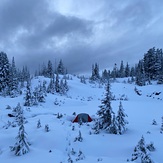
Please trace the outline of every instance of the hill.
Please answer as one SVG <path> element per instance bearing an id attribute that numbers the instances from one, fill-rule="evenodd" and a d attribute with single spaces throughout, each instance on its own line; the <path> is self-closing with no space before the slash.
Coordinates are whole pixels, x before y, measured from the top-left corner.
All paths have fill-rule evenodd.
<path id="1" fill-rule="evenodd" d="M 122 135 L 116 135 L 103 132 L 99 134 L 93 134 L 92 125 L 93 127 L 94 122 L 84 124 L 72 123 L 72 121 L 75 117 L 74 113 L 88 113 L 93 119 L 97 118 L 96 112 L 98 110 L 105 93 L 104 85 L 92 84 L 87 81 L 87 84 L 81 83 L 79 78 L 72 76 L 72 80 L 68 80 L 69 90 L 67 95 L 47 94 L 45 103 L 39 103 L 39 105 L 31 107 L 27 107 L 23 106 L 24 103 L 25 89 L 21 96 L 14 98 L 4 97 L 0 97 L 1 104 L 0 111 L 0 158 L 2 163 L 14 163 L 21 162 L 26 163 L 30 162 L 49 163 L 55 162 L 56 163 L 65 163 L 70 162 L 70 158 L 75 162 L 87 163 L 94 162 L 109 163 L 107 162 L 116 163 L 123 163 L 127 162 L 127 159 L 130 159 L 136 145 L 143 135 L 147 144 L 153 141 L 156 151 L 149 153 L 153 161 L 159 163 L 163 162 L 162 154 L 163 152 L 162 144 L 163 140 L 163 136 L 160 132 L 161 125 L 162 123 L 161 118 L 163 115 L 162 109 L 163 97 L 162 86 L 154 84 L 141 87 L 132 84 L 128 84 L 121 79 L 111 84 L 111 90 L 115 98 L 111 104 L 115 114 L 118 110 L 120 99 L 126 114 L 129 115 L 127 119 L 129 123 L 127 126 L 128 130 Z M 8 123 L 14 121 L 15 117 L 9 117 L 8 114 L 12 113 L 12 108 L 15 108 L 19 102 L 24 110 L 24 115 L 27 121 L 24 125 L 28 140 L 30 144 L 30 152 L 25 155 L 18 157 L 11 152 L 9 147 L 15 144 L 15 138 L 18 132 L 18 126 L 14 127 Z M 37 77 L 32 80 L 32 88 L 40 81 L 46 80 L 47 84 L 49 82 L 49 78 Z M 74 140 L 80 135 L 81 132 L 82 142 Z M 41 123 L 41 127 L 37 129 L 38 119 Z M 49 132 L 44 131 L 47 124 L 49 127 Z M 158 125 L 152 125 L 154 118 Z M 11 109 L 6 109 L 9 104 Z"/>

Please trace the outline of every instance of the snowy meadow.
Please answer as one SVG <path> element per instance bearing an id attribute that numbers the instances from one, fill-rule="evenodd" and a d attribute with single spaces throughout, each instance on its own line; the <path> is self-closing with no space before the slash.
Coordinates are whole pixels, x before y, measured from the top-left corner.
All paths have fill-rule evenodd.
<path id="1" fill-rule="evenodd" d="M 14 163 L 21 162 L 25 163 L 29 162 L 50 163 L 54 162 L 57 163 L 79 162 L 84 163 L 96 162 L 107 163 L 120 163 L 133 162 L 137 163 L 141 162 L 141 153 L 133 151 L 136 147 L 137 151 L 140 147 L 140 140 L 143 138 L 144 147 L 152 161 L 156 163 L 162 163 L 163 159 L 162 155 L 163 151 L 162 145 L 163 147 L 162 118 L 163 114 L 162 107 L 163 99 L 162 86 L 155 83 L 141 87 L 130 84 L 127 83 L 127 78 L 119 79 L 114 82 L 111 82 L 111 91 L 114 98 L 111 102 L 111 106 L 114 113 L 117 114 L 120 102 L 121 101 L 124 110 L 126 114 L 126 120 L 129 122 L 126 125 L 126 131 L 122 134 L 111 134 L 102 129 L 99 134 L 95 134 L 93 128 L 98 117 L 97 113 L 100 108 L 101 102 L 105 97 L 106 90 L 105 85 L 94 83 L 90 83 L 87 79 L 85 84 L 81 83 L 80 79 L 76 76 L 71 76 L 71 79 L 67 80 L 69 88 L 69 91 L 64 95 L 47 93 L 44 102 L 40 102 L 36 105 L 30 107 L 24 106 L 26 91 L 25 87 L 22 91 L 22 94 L 14 98 L 0 96 L 1 105 L 0 110 L 0 158 L 2 163 Z M 17 141 L 17 137 L 20 130 L 19 126 L 16 123 L 16 117 L 9 117 L 8 115 L 13 113 L 14 108 L 15 108 L 19 105 L 23 111 L 24 119 L 24 128 L 29 147 L 29 151 L 25 154 L 20 156 L 16 156 L 15 152 L 11 151 L 11 147 L 13 147 Z M 93 121 L 88 123 L 72 123 L 78 113 L 85 113 L 89 114 Z M 31 89 L 46 80 L 46 86 L 50 82 L 49 78 L 40 77 L 32 78 L 31 85 Z M 148 146 L 152 144 L 154 146 L 154 150 L 148 150 Z M 134 160 L 134 155 L 139 158 Z"/>

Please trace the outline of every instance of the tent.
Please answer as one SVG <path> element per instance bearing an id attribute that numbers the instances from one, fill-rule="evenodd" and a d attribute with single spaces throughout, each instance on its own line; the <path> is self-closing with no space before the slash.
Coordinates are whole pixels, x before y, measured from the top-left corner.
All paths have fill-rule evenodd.
<path id="1" fill-rule="evenodd" d="M 86 113 L 80 113 L 80 115 L 79 113 L 73 121 L 73 123 L 76 122 L 91 122 L 92 120 L 92 118 Z"/>

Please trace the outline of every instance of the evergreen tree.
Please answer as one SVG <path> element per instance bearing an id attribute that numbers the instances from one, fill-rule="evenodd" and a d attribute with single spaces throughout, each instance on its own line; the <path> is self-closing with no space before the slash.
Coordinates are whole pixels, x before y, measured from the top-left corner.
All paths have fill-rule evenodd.
<path id="1" fill-rule="evenodd" d="M 62 60 L 60 60 L 57 68 L 57 73 L 63 75 L 65 74 L 65 68 L 63 64 Z"/>
<path id="2" fill-rule="evenodd" d="M 38 97 L 38 102 L 45 102 L 45 95 L 43 91 L 43 86 L 42 86 L 40 81 L 39 80 L 38 90 L 38 94 L 37 99 Z"/>
<path id="3" fill-rule="evenodd" d="M 49 132 L 50 131 L 49 126 L 47 123 L 45 126 L 45 132 Z"/>
<path id="4" fill-rule="evenodd" d="M 30 82 L 28 81 L 27 80 L 26 93 L 25 99 L 24 106 L 32 106 L 33 105 L 32 102 L 33 99 L 32 98 L 31 90 L 30 86 Z"/>
<path id="5" fill-rule="evenodd" d="M 163 133 L 163 115 L 161 119 L 162 120 L 161 124 L 160 133 Z"/>
<path id="6" fill-rule="evenodd" d="M 51 93 L 54 94 L 55 92 L 55 85 L 54 78 L 55 77 L 51 78 L 49 84 L 47 88 L 47 93 Z"/>
<path id="7" fill-rule="evenodd" d="M 38 87 L 35 87 L 35 88 L 32 95 L 32 105 L 36 105 L 37 107 L 38 103 L 38 94 L 39 90 L 38 92 Z"/>
<path id="8" fill-rule="evenodd" d="M 15 116 L 15 120 L 19 127 L 21 124 L 22 123 L 20 119 L 22 118 L 23 110 L 19 102 L 16 107 L 13 109 L 13 113 L 15 113 L 13 115 Z M 24 124 L 24 120 L 25 120 L 24 118 L 23 122 Z"/>
<path id="9" fill-rule="evenodd" d="M 118 71 L 117 64 L 115 62 L 114 67 L 111 73 L 111 77 L 113 78 L 114 81 L 118 76 Z"/>
<path id="10" fill-rule="evenodd" d="M 123 134 L 126 130 L 126 124 L 128 124 L 127 120 L 125 119 L 127 116 L 124 112 L 123 105 L 122 107 L 122 103 L 120 100 L 120 103 L 117 117 L 116 117 L 118 125 L 118 132 L 119 134 Z"/>
<path id="11" fill-rule="evenodd" d="M 135 76 L 135 67 L 131 67 L 130 76 L 133 77 Z"/>
<path id="12" fill-rule="evenodd" d="M 121 78 L 125 77 L 125 70 L 124 65 L 122 60 L 121 63 L 119 71 L 119 77 Z"/>
<path id="13" fill-rule="evenodd" d="M 64 92 L 67 93 L 69 89 L 69 87 L 66 79 L 65 79 L 63 84 L 64 88 Z"/>
<path id="14" fill-rule="evenodd" d="M 86 80 L 84 76 L 81 76 L 80 78 L 80 82 L 84 84 L 86 84 Z"/>
<path id="15" fill-rule="evenodd" d="M 148 51 L 144 56 L 144 69 L 147 80 L 149 80 L 149 81 L 154 79 L 154 75 L 155 69 L 154 71 L 155 67 L 155 56 L 156 52 L 155 47 L 152 48 L 148 50 Z"/>
<path id="16" fill-rule="evenodd" d="M 37 128 L 41 128 L 41 125 L 40 118 L 37 123 Z"/>
<path id="17" fill-rule="evenodd" d="M 136 147 L 134 149 L 134 154 L 133 152 L 131 161 L 134 161 L 138 159 L 139 157 L 141 161 L 141 163 L 153 163 L 153 162 L 149 155 L 148 150 L 146 146 L 144 137 L 142 136 Z"/>
<path id="18" fill-rule="evenodd" d="M 95 65 L 92 65 L 92 74 L 90 79 L 93 81 L 98 81 L 100 78 L 99 70 L 99 66 L 96 62 Z"/>
<path id="19" fill-rule="evenodd" d="M 154 79 L 157 80 L 158 79 L 161 72 L 161 57 L 162 53 L 161 55 L 162 51 L 159 49 L 156 50 L 155 59 L 154 72 Z"/>
<path id="20" fill-rule="evenodd" d="M 60 91 L 59 78 L 58 72 L 56 75 L 55 86 L 55 92 L 59 93 Z"/>
<path id="21" fill-rule="evenodd" d="M 22 110 L 20 115 L 19 113 L 18 123 L 19 125 L 19 130 L 17 138 L 16 136 L 16 141 L 15 145 L 10 147 L 11 151 L 13 151 L 16 156 L 20 156 L 25 154 L 29 152 L 29 145 L 26 135 L 27 135 L 25 131 L 24 124 L 24 117 L 23 112 Z"/>
<path id="22" fill-rule="evenodd" d="M 135 81 L 137 85 L 142 86 L 146 85 L 145 84 L 145 79 L 146 81 L 145 76 L 145 74 L 143 62 L 144 61 L 140 60 L 136 69 L 136 81 Z"/>
<path id="23" fill-rule="evenodd" d="M 65 94 L 64 86 L 63 79 L 61 79 L 60 82 L 59 87 L 59 91 L 61 95 Z"/>
<path id="24" fill-rule="evenodd" d="M 30 73 L 27 67 L 28 66 L 23 66 L 22 73 L 22 80 L 27 82 L 30 81 Z"/>
<path id="25" fill-rule="evenodd" d="M 118 123 L 116 118 L 114 114 L 113 117 L 111 125 L 109 127 L 109 133 L 114 134 L 119 134 L 119 132 Z"/>
<path id="26" fill-rule="evenodd" d="M 18 87 L 19 82 L 18 81 L 18 76 L 16 67 L 14 58 L 13 56 L 12 63 L 10 66 L 9 77 L 9 93 L 12 98 L 16 97 L 17 96 L 19 92 Z"/>
<path id="27" fill-rule="evenodd" d="M 130 68 L 128 62 L 127 63 L 125 69 L 125 77 L 129 77 L 130 75 Z"/>
<path id="28" fill-rule="evenodd" d="M 0 92 L 1 94 L 4 90 L 6 95 L 7 94 L 8 96 L 8 88 L 9 82 L 8 84 L 9 80 L 9 63 L 8 58 L 6 53 L 2 52 L 0 52 Z"/>
<path id="29" fill-rule="evenodd" d="M 108 71 L 105 69 L 102 73 L 102 81 L 105 83 L 107 83 L 110 78 L 110 71 Z"/>
<path id="30" fill-rule="evenodd" d="M 46 76 L 50 78 L 54 77 L 53 76 L 53 68 L 52 63 L 49 59 L 48 63 L 47 70 L 46 74 L 47 72 Z"/>
<path id="31" fill-rule="evenodd" d="M 106 91 L 105 98 L 101 101 L 102 105 L 98 107 L 100 107 L 100 110 L 98 110 L 97 115 L 99 116 L 98 121 L 98 123 L 96 123 L 94 128 L 99 128 L 100 130 L 104 130 L 108 131 L 110 126 L 112 122 L 112 115 L 113 113 L 111 105 L 112 94 L 110 90 L 111 89 L 110 86 L 111 88 L 109 81 L 108 82 L 106 86 Z"/>

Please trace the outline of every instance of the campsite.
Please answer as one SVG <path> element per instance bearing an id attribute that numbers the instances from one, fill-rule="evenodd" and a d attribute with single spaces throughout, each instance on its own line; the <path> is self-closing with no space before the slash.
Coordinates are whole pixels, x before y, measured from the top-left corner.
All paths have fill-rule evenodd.
<path id="1" fill-rule="evenodd" d="M 68 82 L 70 89 L 66 96 L 62 96 L 57 94 L 47 94 L 46 100 L 47 101 L 36 106 L 28 107 L 23 106 L 24 100 L 24 92 L 22 95 L 15 98 L 4 97 L 0 97 L 2 102 L 1 105 L 0 130 L 1 134 L 0 139 L 0 157 L 2 162 L 9 163 L 24 162 L 22 163 L 31 162 L 37 162 L 41 163 L 50 162 L 54 162 L 58 163 L 63 162 L 67 163 L 70 158 L 75 162 L 87 163 L 94 162 L 108 163 L 109 162 L 115 163 L 119 162 L 124 163 L 131 159 L 134 149 L 134 148 L 143 135 L 147 144 L 153 141 L 156 151 L 150 153 L 151 158 L 157 162 L 162 162 L 162 144 L 163 136 L 160 132 L 162 111 L 162 102 L 163 94 L 149 96 L 154 92 L 158 92 L 161 90 L 161 86 L 155 84 L 142 87 L 136 86 L 137 90 L 141 91 L 141 97 L 135 91 L 135 84 L 126 84 L 127 79 L 120 79 L 113 83 L 111 83 L 111 90 L 116 100 L 111 101 L 111 105 L 114 112 L 117 113 L 120 101 L 121 101 L 126 114 L 128 115 L 127 120 L 128 121 L 127 130 L 123 135 L 108 134 L 107 132 L 101 132 L 98 134 L 94 134 L 94 130 L 92 128 L 96 119 L 98 118 L 97 113 L 101 104 L 101 100 L 105 97 L 105 85 L 92 84 L 87 81 L 87 84 L 81 83 L 79 78 L 75 76 L 72 76 L 72 80 L 68 80 Z M 10 150 L 10 146 L 14 145 L 18 130 L 18 126 L 12 128 L 12 122 L 14 121 L 14 117 L 10 117 L 7 115 L 12 113 L 12 109 L 5 109 L 9 104 L 11 108 L 15 108 L 19 102 L 24 111 L 24 115 L 26 122 L 24 125 L 28 140 L 30 144 L 30 152 L 20 157 L 14 155 Z M 73 123 L 73 121 L 80 120 L 80 113 L 85 113 L 83 117 L 92 118 L 92 122 L 80 123 Z M 45 80 L 49 82 L 49 78 L 39 77 L 32 80 L 32 85 L 37 85 L 37 82 Z M 157 125 L 152 125 L 153 119 L 157 122 Z M 38 121 L 40 121 L 39 129 L 38 126 Z"/>

